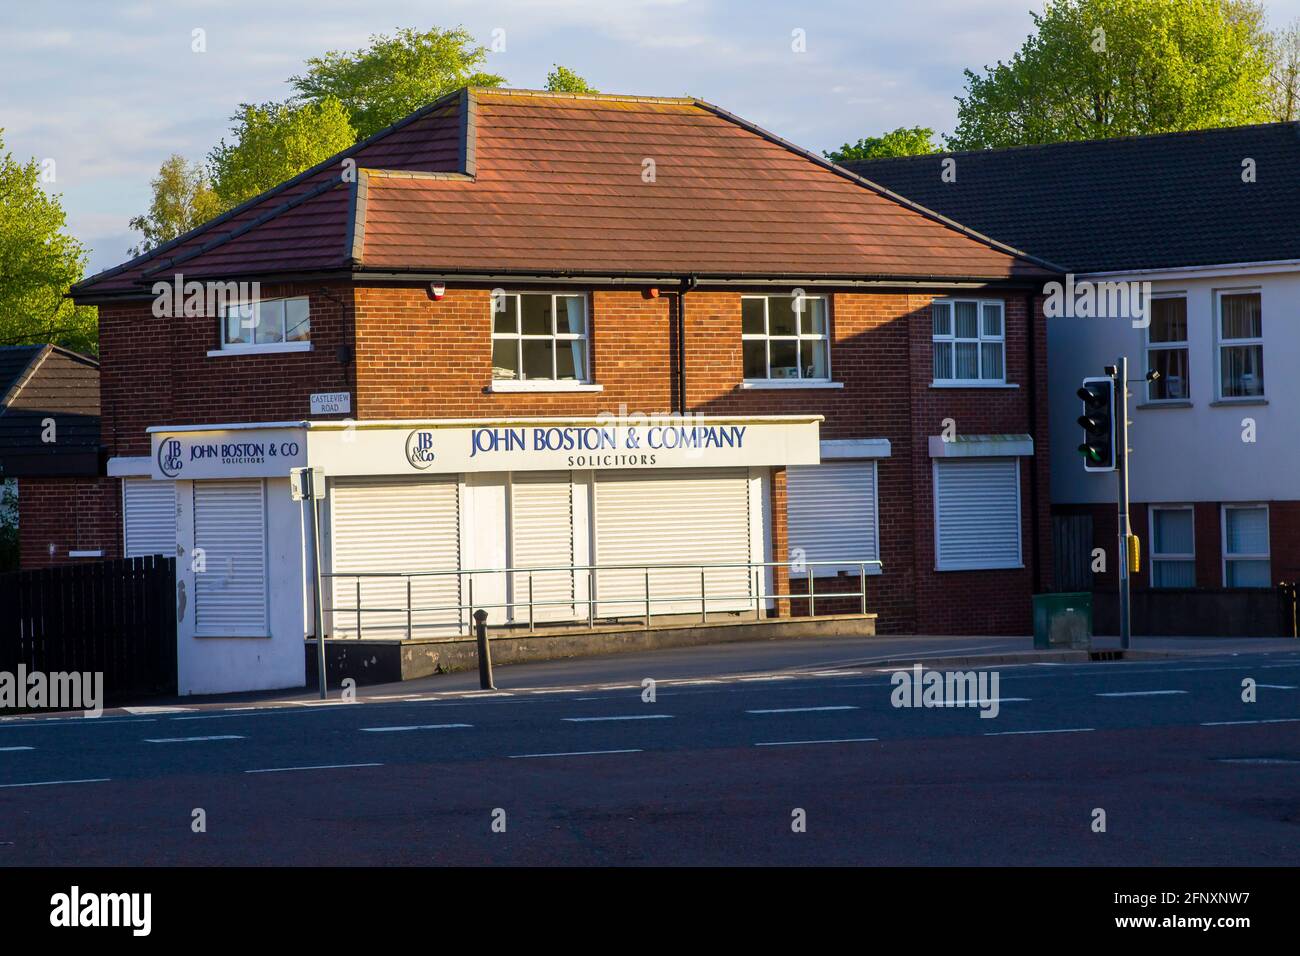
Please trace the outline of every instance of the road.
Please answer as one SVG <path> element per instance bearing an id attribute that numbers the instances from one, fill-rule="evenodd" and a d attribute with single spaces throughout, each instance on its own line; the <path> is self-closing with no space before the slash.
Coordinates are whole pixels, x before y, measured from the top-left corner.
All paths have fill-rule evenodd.
<path id="1" fill-rule="evenodd" d="M 887 864 L 1294 865 L 1300 862 L 1300 653 L 1208 654 L 1159 661 L 1000 665 L 998 716 L 983 719 L 978 708 L 895 708 L 890 675 L 828 641 L 814 645 L 770 645 L 760 654 L 702 648 L 665 655 L 509 668 L 498 672 L 499 695 L 469 691 L 465 677 L 364 691 L 361 702 L 316 704 L 308 698 L 205 704 L 73 719 L 0 721 L 0 865 L 283 864 Z M 1258 682 L 1256 703 L 1241 701 L 1243 678 Z M 645 677 L 657 679 L 654 702 L 642 701 Z M 1105 811 L 1105 832 L 1094 832 L 1095 810 Z M 206 831 L 194 833 L 195 810 L 201 810 Z M 736 668 L 759 657 L 765 668 Z"/>

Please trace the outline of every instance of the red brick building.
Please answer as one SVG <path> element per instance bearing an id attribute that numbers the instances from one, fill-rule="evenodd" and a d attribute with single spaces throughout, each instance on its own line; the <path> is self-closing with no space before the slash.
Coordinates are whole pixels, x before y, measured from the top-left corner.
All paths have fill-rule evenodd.
<path id="1" fill-rule="evenodd" d="M 365 580 L 360 612 L 327 614 L 326 634 L 403 632 L 415 605 L 415 630 L 455 625 L 476 579 L 478 604 L 518 602 L 530 577 L 538 622 L 632 613 L 645 583 L 624 565 L 724 564 L 706 584 L 712 612 L 769 605 L 786 572 L 763 563 L 810 561 L 819 591 L 853 590 L 867 561 L 869 605 L 884 632 L 1025 633 L 1032 593 L 1051 585 L 1044 325 L 1038 293 L 1052 268 L 952 223 L 708 104 L 693 100 L 472 90 L 446 98 L 159 250 L 81 283 L 73 295 L 100 308 L 102 438 L 113 479 L 100 498 L 107 554 L 179 549 L 181 573 L 181 640 L 198 642 L 183 689 L 229 689 L 235 669 L 258 667 L 262 687 L 301 682 L 301 639 L 312 632 L 310 519 L 288 493 L 290 467 L 322 467 L 331 489 L 322 514 L 322 567 L 330 574 L 456 570 L 461 573 L 417 580 L 411 605 L 390 581 Z M 682 609 L 700 571 L 656 570 L 664 613 Z M 352 581 L 335 578 L 328 608 L 356 607 Z M 24 518 L 23 534 L 39 538 L 61 505 Z M 471 568 L 545 569 L 532 575 L 468 576 Z"/>

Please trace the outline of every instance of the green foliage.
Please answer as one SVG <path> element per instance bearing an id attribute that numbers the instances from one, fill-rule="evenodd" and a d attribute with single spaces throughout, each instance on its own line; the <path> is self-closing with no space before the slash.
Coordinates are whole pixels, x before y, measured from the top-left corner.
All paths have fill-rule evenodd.
<path id="1" fill-rule="evenodd" d="M 1269 119 L 1271 47 L 1259 6 L 1247 0 L 1049 0 L 1042 13 L 1033 15 L 1036 30 L 1012 58 L 978 74 L 966 70 L 966 95 L 958 98 L 958 126 L 947 145 L 953 149 L 973 149 L 1175 131 L 1261 122 Z"/>
<path id="2" fill-rule="evenodd" d="M 136 256 L 172 240 L 222 212 L 222 204 L 211 186 L 206 172 L 199 164 L 187 162 L 181 155 L 174 154 L 162 163 L 157 176 L 151 182 L 153 197 L 147 214 L 134 217 L 129 221 L 129 227 L 143 234 L 142 242 L 131 250 L 131 255 Z"/>
<path id="3" fill-rule="evenodd" d="M 401 29 L 393 36 L 373 35 L 368 47 L 349 52 L 332 51 L 307 61 L 307 71 L 290 79 L 299 97 L 312 104 L 335 100 L 342 104 L 359 138 L 365 138 L 445 94 L 467 86 L 498 86 L 504 82 L 503 77 L 478 71 L 489 53 L 462 27 L 446 30 L 434 28 L 422 32 L 411 28 Z"/>
<path id="4" fill-rule="evenodd" d="M 847 161 L 931 154 L 937 150 L 933 140 L 935 133 L 931 128 L 919 127 L 901 127 L 877 137 L 867 137 L 859 139 L 856 144 L 845 143 L 840 149 L 823 153 L 827 158 L 838 163 Z"/>
<path id="5" fill-rule="evenodd" d="M 18 483 L 12 479 L 0 481 L 0 572 L 19 570 Z"/>
<path id="6" fill-rule="evenodd" d="M 54 343 L 92 355 L 97 349 L 97 309 L 87 306 L 78 307 L 63 296 L 72 284 L 82 278 L 87 258 L 85 247 L 65 231 L 67 219 L 59 196 L 47 194 L 40 184 L 40 164 L 34 159 L 22 164 L 5 151 L 0 129 L 0 345 Z"/>
<path id="7" fill-rule="evenodd" d="M 269 103 L 260 106 L 245 104 L 233 118 L 235 142 L 229 145 L 224 140 L 208 154 L 214 191 L 223 208 L 233 207 L 283 182 L 352 145 L 357 137 L 343 104 L 330 96 L 319 101 L 297 105 Z"/>
<path id="8" fill-rule="evenodd" d="M 548 74 L 545 90 L 552 92 L 585 93 L 595 93 L 600 92 L 588 84 L 585 79 L 566 67 L 556 64 Z"/>

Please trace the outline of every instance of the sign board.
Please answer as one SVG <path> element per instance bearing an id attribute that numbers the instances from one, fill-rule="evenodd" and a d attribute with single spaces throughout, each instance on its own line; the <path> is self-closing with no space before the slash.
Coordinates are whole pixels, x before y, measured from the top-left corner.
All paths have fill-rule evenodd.
<path id="1" fill-rule="evenodd" d="M 163 432 L 152 434 L 152 478 L 178 480 L 253 477 L 286 477 L 291 468 L 304 466 L 307 462 L 306 430 L 299 428 L 278 429 L 243 429 Z"/>
<path id="2" fill-rule="evenodd" d="M 480 426 L 430 424 L 395 428 L 309 429 L 309 459 L 332 475 L 390 474 L 433 474 L 544 470 L 636 470 L 695 467 L 781 466 L 820 463 L 819 429 L 817 420 L 776 421 L 766 420 L 687 418 L 626 422 L 593 422 L 485 423 Z"/>
<path id="3" fill-rule="evenodd" d="M 326 393 L 311 393 L 310 398 L 310 414 L 315 415 L 342 414 L 351 413 L 351 392 L 328 392 Z"/>

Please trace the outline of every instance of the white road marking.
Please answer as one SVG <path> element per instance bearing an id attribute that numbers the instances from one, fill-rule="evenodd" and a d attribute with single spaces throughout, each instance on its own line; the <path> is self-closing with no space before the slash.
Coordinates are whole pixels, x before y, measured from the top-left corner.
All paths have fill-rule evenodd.
<path id="1" fill-rule="evenodd" d="M 36 748 L 28 746 L 12 746 L 8 747 L 0 747 L 0 752 L 32 751 Z"/>
<path id="2" fill-rule="evenodd" d="M 0 785 L 0 789 L 14 788 L 33 787 L 67 784 L 77 784 L 103 782 L 109 782 L 110 778 L 91 778 L 87 779 L 79 779 L 46 781 Z"/>
<path id="3" fill-rule="evenodd" d="M 995 732 L 984 733 L 984 736 L 1023 735 L 1054 734 L 1063 733 L 1090 732 L 1095 730 L 1095 728 L 1067 728 L 1065 729 L 1033 730 Z"/>
<path id="4" fill-rule="evenodd" d="M 860 708 L 853 705 L 837 705 L 835 706 L 824 706 L 762 709 L 750 709 L 745 713 L 754 714 L 769 714 L 815 712 L 856 710 Z"/>
<path id="5" fill-rule="evenodd" d="M 618 750 L 611 750 L 576 752 L 543 753 L 531 754 L 509 755 L 509 759 L 517 759 L 551 757 L 584 756 L 595 755 L 635 753 L 643 751 L 637 749 L 622 749 Z"/>
<path id="6" fill-rule="evenodd" d="M 808 672 L 808 676 L 826 677 L 843 676 L 861 676 L 859 671 L 830 670 L 832 671 L 816 671 Z"/>
<path id="7" fill-rule="evenodd" d="M 355 700 L 318 700 L 314 701 L 298 701 L 292 702 L 299 706 L 308 707 L 348 706 L 355 703 Z"/>
<path id="8" fill-rule="evenodd" d="M 247 739 L 241 735 L 213 735 L 211 736 L 179 737 L 175 738 L 146 738 L 144 742 L 155 743 L 205 742 L 207 741 Z"/>
<path id="9" fill-rule="evenodd" d="M 567 722 L 584 722 L 617 721 L 652 719 L 668 719 L 673 717 L 673 715 L 667 714 L 647 714 L 642 715 L 597 716 L 591 717 L 567 717 L 561 719 Z"/>
<path id="10" fill-rule="evenodd" d="M 1257 688 L 1275 689 L 1284 690 L 1294 690 L 1298 688 L 1294 685 L 1280 685 L 1256 684 Z"/>
<path id="11" fill-rule="evenodd" d="M 1123 697 L 1155 696 L 1164 695 L 1184 695 L 1188 693 L 1186 690 L 1151 690 L 1147 691 L 1115 692 L 1106 692 L 1094 694 L 1095 696 L 1116 698 Z"/>
<path id="12" fill-rule="evenodd" d="M 539 695 L 565 693 L 576 693 L 580 692 L 580 688 L 558 688 L 552 689 L 548 688 L 546 689 L 534 689 L 527 692 L 529 693 Z"/>
<path id="13" fill-rule="evenodd" d="M 739 682 L 761 682 L 766 681 L 789 680 L 794 679 L 794 675 L 772 675 L 770 676 L 746 677 L 735 678 Z"/>
<path id="14" fill-rule="evenodd" d="M 474 726 L 466 723 L 449 723 L 445 724 L 417 725 L 399 726 L 368 727 L 360 728 L 363 732 L 392 732 L 462 728 L 470 728 Z"/>
<path id="15" fill-rule="evenodd" d="M 318 770 L 375 767 L 383 766 L 383 763 L 354 763 L 356 764 L 323 765 L 292 767 L 268 768 L 247 770 L 243 771 L 248 774 L 263 773 Z"/>
<path id="16" fill-rule="evenodd" d="M 716 679 L 697 679 L 683 680 L 668 679 L 659 682 L 670 685 L 675 687 L 680 686 L 710 685 L 720 684 L 724 682 Z"/>
<path id="17" fill-rule="evenodd" d="M 994 703 L 1023 702 L 1032 702 L 1032 699 L 1026 698 L 1016 698 L 983 699 L 974 699 L 960 704 L 956 701 L 945 701 L 939 704 L 939 706 L 951 707 L 954 706 L 986 706 Z"/>
<path id="18" fill-rule="evenodd" d="M 194 708 L 174 706 L 138 706 L 121 708 L 130 714 L 137 715 L 177 713 L 190 711 Z"/>
<path id="19" fill-rule="evenodd" d="M 77 724 L 82 726 L 95 725 L 116 725 L 149 722 L 156 722 L 157 718 L 134 718 L 128 719 L 80 717 L 76 718 L 59 718 L 25 719 L 16 722 L 0 724 L 0 729 L 28 728 L 52 726 L 70 726 Z"/>
<path id="20" fill-rule="evenodd" d="M 858 742 L 867 742 L 878 741 L 878 738 L 843 738 L 839 739 L 807 740 L 761 742 L 757 742 L 753 745 L 759 747 L 776 746 L 802 745 L 811 744 L 828 744 Z"/>
<path id="21" fill-rule="evenodd" d="M 1246 725 L 1267 724 L 1293 722 L 1300 722 L 1300 718 L 1281 718 L 1279 719 L 1264 719 L 1214 722 L 1203 722 L 1200 726 L 1227 726 Z"/>
<path id="22" fill-rule="evenodd" d="M 455 696 L 461 698 L 475 698 L 498 697 L 510 697 L 514 695 L 510 692 L 496 691 L 474 691 L 470 692 L 463 692 Z"/>

